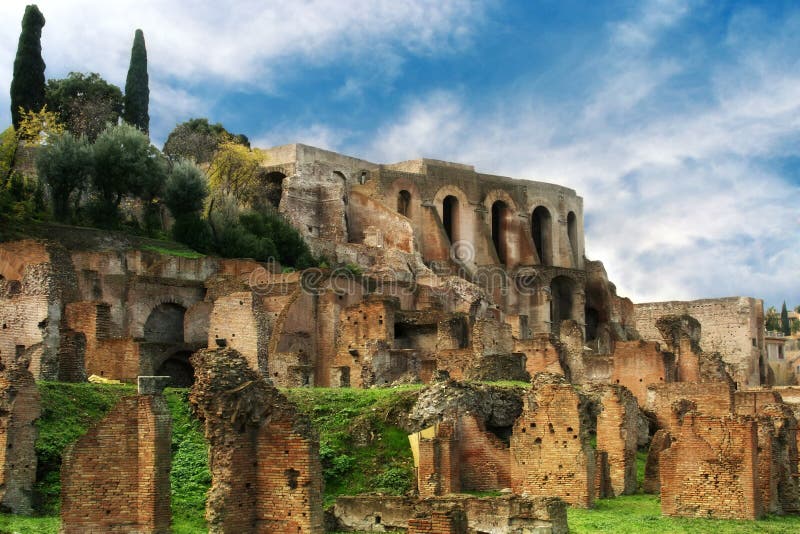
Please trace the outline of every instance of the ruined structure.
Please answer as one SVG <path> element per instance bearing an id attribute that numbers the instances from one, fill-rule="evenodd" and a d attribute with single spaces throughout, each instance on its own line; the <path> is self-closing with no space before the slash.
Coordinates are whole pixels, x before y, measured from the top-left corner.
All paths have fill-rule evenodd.
<path id="1" fill-rule="evenodd" d="M 37 461 L 34 445 L 37 437 L 35 422 L 41 413 L 40 397 L 32 375 L 28 369 L 29 363 L 29 354 L 20 349 L 17 354 L 5 354 L 0 360 L 0 507 L 3 511 L 21 514 L 30 514 L 32 510 L 32 493 L 35 480 Z"/>
<path id="2" fill-rule="evenodd" d="M 207 519 L 211 533 L 251 532 L 256 533 L 291 532 L 314 533 L 322 532 L 322 470 L 319 457 L 319 444 L 307 420 L 299 415 L 287 399 L 249 367 L 245 359 L 232 349 L 201 350 L 192 357 L 197 379 L 192 389 L 190 400 L 205 425 L 205 434 L 210 446 L 209 460 L 213 481 L 207 502 Z"/>
<path id="3" fill-rule="evenodd" d="M 61 532 L 67 534 L 93 532 L 140 533 L 166 534 L 170 532 L 170 478 L 171 418 L 166 401 L 161 393 L 169 377 L 139 377 L 139 394 L 122 398 L 106 417 L 92 428 L 65 452 L 61 476 Z"/>

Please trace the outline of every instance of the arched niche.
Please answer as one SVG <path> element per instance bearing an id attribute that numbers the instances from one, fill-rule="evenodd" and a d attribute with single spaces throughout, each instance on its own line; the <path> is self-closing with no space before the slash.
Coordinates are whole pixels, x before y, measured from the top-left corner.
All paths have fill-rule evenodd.
<path id="1" fill-rule="evenodd" d="M 507 203 L 501 200 L 496 200 L 491 207 L 491 230 L 492 240 L 500 263 L 504 265 L 507 264 L 508 256 L 508 234 L 511 216 L 511 211 Z"/>
<path id="2" fill-rule="evenodd" d="M 152 310 L 147 319 L 144 326 L 144 337 L 146 342 L 163 343 L 184 343 L 184 319 L 186 308 L 178 304 L 172 303 L 163 303 L 158 305 Z"/>

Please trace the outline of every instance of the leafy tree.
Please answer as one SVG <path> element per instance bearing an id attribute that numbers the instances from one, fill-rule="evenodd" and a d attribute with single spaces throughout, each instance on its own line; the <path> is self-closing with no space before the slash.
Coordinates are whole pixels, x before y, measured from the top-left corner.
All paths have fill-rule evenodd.
<path id="1" fill-rule="evenodd" d="M 42 30 L 46 20 L 35 4 L 26 6 L 25 12 L 22 20 L 22 28 L 13 69 L 13 78 L 11 84 L 11 111 L 13 126 L 18 129 L 21 119 L 21 112 L 27 110 L 39 111 L 45 103 L 45 65 L 41 53 L 41 38 Z"/>
<path id="2" fill-rule="evenodd" d="M 18 144 L 18 138 L 12 125 L 0 134 L 0 186 L 4 186 L 12 171 L 16 152 Z"/>
<path id="3" fill-rule="evenodd" d="M 778 313 L 775 307 L 771 305 L 768 309 L 765 316 L 765 328 L 769 331 L 778 331 L 781 329 L 780 322 L 780 318 Z"/>
<path id="4" fill-rule="evenodd" d="M 783 301 L 780 317 L 780 324 L 782 333 L 787 336 L 791 335 L 791 329 L 789 320 L 788 313 L 785 301 Z"/>
<path id="5" fill-rule="evenodd" d="M 253 150 L 232 141 L 225 141 L 220 144 L 217 152 L 210 165 L 208 172 L 210 189 L 213 195 L 230 196 L 241 204 L 246 204 L 251 199 L 259 184 L 259 171 L 265 158 L 263 152 L 258 149 Z"/>
<path id="6" fill-rule="evenodd" d="M 150 205 L 162 189 L 166 174 L 166 167 L 163 158 L 157 149 L 150 144 L 147 135 L 127 123 L 109 127 L 99 135 L 94 145 L 94 165 L 93 184 L 100 204 L 93 210 L 95 222 L 104 225 L 113 224 L 118 221 L 118 208 L 123 198 L 127 195 L 139 197 Z"/>
<path id="7" fill-rule="evenodd" d="M 22 111 L 20 115 L 21 119 L 17 132 L 18 138 L 23 141 L 34 144 L 46 144 L 47 140 L 52 136 L 57 136 L 61 134 L 65 131 L 64 125 L 60 122 L 57 114 L 48 110 L 46 105 L 37 111 L 30 110 Z"/>
<path id="8" fill-rule="evenodd" d="M 37 168 L 39 177 L 47 183 L 50 189 L 53 205 L 54 216 L 57 220 L 68 222 L 71 218 L 71 205 L 77 206 L 82 193 L 90 186 L 94 166 L 92 148 L 85 137 L 76 137 L 69 133 L 64 133 L 53 138 L 42 148 L 37 158 Z"/>
<path id="9" fill-rule="evenodd" d="M 188 214 L 197 214 L 202 210 L 205 199 L 208 194 L 208 188 L 204 174 L 198 167 L 189 161 L 182 160 L 174 164 L 165 184 L 163 198 L 164 203 L 175 218 Z"/>
<path id="10" fill-rule="evenodd" d="M 176 126 L 169 135 L 163 148 L 164 154 L 171 159 L 183 158 L 192 159 L 198 164 L 208 163 L 213 159 L 216 152 L 222 142 L 229 141 L 249 147 L 249 140 L 242 134 L 234 135 L 227 131 L 220 123 L 210 124 L 207 118 L 194 118 Z"/>
<path id="11" fill-rule="evenodd" d="M 97 73 L 86 74 L 74 72 L 70 72 L 66 78 L 48 80 L 46 91 L 46 99 L 49 108 L 57 113 L 68 130 L 76 136 L 85 135 L 90 141 L 94 141 L 105 128 L 107 124 L 117 124 L 123 109 L 123 96 L 120 88 L 107 82 Z"/>
<path id="12" fill-rule="evenodd" d="M 147 68 L 147 54 L 142 30 L 137 28 L 132 47 L 130 62 L 125 85 L 124 108 L 123 119 L 146 134 L 149 134 L 149 82 Z"/>

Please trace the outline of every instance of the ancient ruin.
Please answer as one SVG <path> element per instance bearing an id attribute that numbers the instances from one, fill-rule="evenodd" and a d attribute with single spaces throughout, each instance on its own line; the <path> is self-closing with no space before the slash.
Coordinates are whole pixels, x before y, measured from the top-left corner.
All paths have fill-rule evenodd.
<path id="1" fill-rule="evenodd" d="M 342 530 L 429 532 L 567 532 L 565 505 L 590 508 L 596 499 L 636 493 L 636 451 L 649 449 L 643 490 L 660 495 L 664 515 L 748 519 L 800 511 L 798 480 L 800 389 L 776 388 L 765 350 L 763 302 L 749 297 L 638 304 L 618 295 L 602 264 L 585 258 L 582 197 L 560 185 L 485 174 L 468 165 L 425 159 L 382 165 L 296 143 L 268 149 L 262 177 L 278 209 L 326 264 L 297 272 L 247 259 L 186 258 L 138 246 L 118 235 L 82 228 L 54 229 L 51 238 L 0 243 L 0 435 L 6 445 L 0 458 L 0 503 L 14 513 L 28 513 L 36 466 L 33 444 L 39 407 L 34 380 L 84 381 L 90 376 L 131 382 L 140 377 L 163 376 L 172 386 L 191 387 L 191 404 L 204 425 L 212 476 L 206 515 L 211 532 L 323 532 L 323 471 L 317 438 L 309 423 L 277 388 L 311 387 L 366 388 L 426 383 L 408 417 L 416 479 L 414 496 L 341 496 L 327 519 Z M 61 515 L 64 532 L 168 532 L 170 423 L 159 381 L 143 381 L 138 395 L 123 398 L 106 418 L 73 445 L 63 463 Z M 517 381 L 516 387 L 488 389 L 461 381 Z M 503 492 L 500 497 L 465 496 L 464 491 Z"/>

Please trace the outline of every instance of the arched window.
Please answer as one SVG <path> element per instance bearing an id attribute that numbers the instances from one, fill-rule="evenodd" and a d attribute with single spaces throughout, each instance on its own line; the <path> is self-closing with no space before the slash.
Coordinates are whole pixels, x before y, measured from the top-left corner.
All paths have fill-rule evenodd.
<path id="1" fill-rule="evenodd" d="M 551 217 L 550 212 L 543 206 L 538 206 L 533 212 L 531 218 L 531 230 L 536 251 L 542 265 L 552 265 Z"/>
<path id="2" fill-rule="evenodd" d="M 577 219 L 574 212 L 570 211 L 567 217 L 567 221 L 568 237 L 573 259 L 573 266 L 577 268 L 579 264 L 577 232 Z"/>
<path id="3" fill-rule="evenodd" d="M 442 214 L 442 220 L 446 234 L 451 243 L 452 243 L 458 240 L 459 211 L 459 201 L 455 196 L 449 195 L 443 199 Z"/>
<path id="4" fill-rule="evenodd" d="M 405 190 L 401 190 L 398 194 L 397 203 L 397 211 L 402 215 L 408 217 L 410 213 L 411 195 L 409 191 Z"/>
<path id="5" fill-rule="evenodd" d="M 492 219 L 492 226 L 491 228 L 492 238 L 498 258 L 501 264 L 507 264 L 507 235 L 510 211 L 506 203 L 502 201 L 495 201 L 492 205 L 491 213 Z"/>

